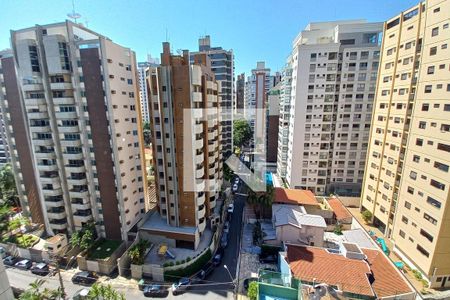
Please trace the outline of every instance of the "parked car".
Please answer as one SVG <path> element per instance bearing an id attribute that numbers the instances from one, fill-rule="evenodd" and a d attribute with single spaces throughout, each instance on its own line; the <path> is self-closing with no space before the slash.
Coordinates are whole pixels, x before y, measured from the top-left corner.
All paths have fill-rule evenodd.
<path id="1" fill-rule="evenodd" d="M 149 297 L 166 297 L 168 294 L 168 290 L 162 286 L 157 284 L 151 284 L 153 285 L 148 285 L 144 287 L 144 291 L 143 292 L 144 296 Z"/>
<path id="2" fill-rule="evenodd" d="M 48 274 L 49 274 L 50 270 L 49 265 L 45 263 L 38 263 L 32 267 L 31 268 L 31 273 L 38 275 L 40 275 L 44 276 Z"/>
<path id="3" fill-rule="evenodd" d="M 228 205 L 227 211 L 230 215 L 231 214 L 234 212 L 234 204 L 232 203 Z"/>
<path id="4" fill-rule="evenodd" d="M 177 295 L 187 290 L 190 284 L 191 283 L 189 278 L 182 278 L 176 283 L 172 284 L 172 293 L 173 295 Z"/>
<path id="5" fill-rule="evenodd" d="M 247 291 L 250 283 L 254 281 L 258 281 L 258 278 L 254 277 L 249 277 L 251 278 L 246 278 L 244 281 L 243 286 L 245 291 Z"/>
<path id="6" fill-rule="evenodd" d="M 228 233 L 230 228 L 230 224 L 229 221 L 226 221 L 224 225 L 223 231 L 224 233 Z"/>
<path id="7" fill-rule="evenodd" d="M 232 192 L 237 192 L 238 188 L 238 185 L 236 184 L 235 183 L 232 187 Z"/>
<path id="8" fill-rule="evenodd" d="M 222 261 L 223 255 L 222 253 L 216 253 L 216 254 L 213 259 L 213 265 L 217 267 L 218 266 L 220 265 Z"/>
<path id="9" fill-rule="evenodd" d="M 275 255 L 267 255 L 269 256 L 261 257 L 260 255 L 259 260 L 259 262 L 265 264 L 273 264 L 278 262 L 278 257 Z"/>
<path id="10" fill-rule="evenodd" d="M 8 256 L 3 259 L 3 263 L 8 266 L 15 266 L 13 265 L 17 262 L 17 258 L 12 256 Z"/>
<path id="11" fill-rule="evenodd" d="M 228 243 L 228 235 L 229 234 L 225 233 L 222 235 L 221 242 L 221 246 L 222 248 L 226 248 L 226 247 Z"/>
<path id="12" fill-rule="evenodd" d="M 92 284 L 96 282 L 98 278 L 93 272 L 87 271 L 83 271 L 75 274 L 72 278 L 72 282 L 75 284 L 91 285 Z"/>
<path id="13" fill-rule="evenodd" d="M 15 267 L 20 269 L 27 270 L 31 268 L 32 264 L 31 260 L 25 259 L 24 259 L 14 264 Z"/>
<path id="14" fill-rule="evenodd" d="M 235 184 L 239 184 L 240 180 L 239 177 L 236 177 L 234 182 Z"/>
<path id="15" fill-rule="evenodd" d="M 197 283 L 201 283 L 213 270 L 214 269 L 214 265 L 212 263 L 208 263 L 197 273 L 193 280 L 193 282 Z"/>

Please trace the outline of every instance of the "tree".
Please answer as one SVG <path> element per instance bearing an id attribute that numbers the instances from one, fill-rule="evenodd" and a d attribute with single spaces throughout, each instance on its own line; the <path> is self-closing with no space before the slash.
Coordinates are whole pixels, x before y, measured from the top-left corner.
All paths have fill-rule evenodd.
<path id="1" fill-rule="evenodd" d="M 249 189 L 248 193 L 247 202 L 253 206 L 257 219 L 259 219 L 263 216 L 267 215 L 269 209 L 271 209 L 274 196 L 274 190 L 273 186 L 267 185 L 266 187 L 266 191 L 264 192 L 254 192 L 253 190 Z"/>
<path id="2" fill-rule="evenodd" d="M 94 233 L 90 230 L 86 230 L 83 235 L 80 242 L 80 248 L 84 250 L 89 249 L 92 245 L 94 241 Z"/>
<path id="3" fill-rule="evenodd" d="M 227 164 L 223 164 L 223 175 L 225 180 L 227 181 L 231 181 L 232 177 L 233 177 L 234 173 L 229 167 Z"/>
<path id="4" fill-rule="evenodd" d="M 0 206 L 0 234 L 2 234 L 8 230 L 9 223 L 9 219 L 12 214 L 11 208 L 7 204 L 3 204 L 5 205 Z"/>
<path id="5" fill-rule="evenodd" d="M 370 211 L 366 210 L 364 210 L 361 215 L 362 215 L 363 220 L 367 223 L 371 222 L 372 218 L 372 213 Z"/>
<path id="6" fill-rule="evenodd" d="M 73 247 L 78 246 L 83 250 L 86 250 L 90 248 L 97 237 L 96 231 L 95 228 L 95 223 L 91 222 L 85 225 L 84 225 L 82 229 L 78 231 L 74 232 L 73 232 L 71 237 L 70 242 Z"/>
<path id="7" fill-rule="evenodd" d="M 0 199 L 1 205 L 8 204 L 9 206 L 18 207 L 20 206 L 14 176 L 11 165 L 6 163 L 0 170 Z"/>
<path id="8" fill-rule="evenodd" d="M 56 290 L 46 288 L 42 289 L 43 284 L 47 281 L 40 279 L 39 279 L 31 283 L 30 283 L 30 284 L 28 289 L 19 296 L 19 300 L 52 300 L 63 299 L 63 294 L 61 289 L 59 286 Z"/>
<path id="9" fill-rule="evenodd" d="M 258 283 L 255 281 L 253 281 L 249 283 L 249 285 L 247 293 L 247 297 L 251 300 L 256 300 L 258 295 Z"/>
<path id="10" fill-rule="evenodd" d="M 29 225 L 30 223 L 29 219 L 21 216 L 13 219 L 8 222 L 8 231 L 13 231 L 23 226 Z"/>
<path id="11" fill-rule="evenodd" d="M 342 225 L 338 223 L 335 225 L 334 232 L 337 235 L 341 235 L 343 234 L 342 229 Z"/>
<path id="12" fill-rule="evenodd" d="M 93 300 L 124 300 L 126 299 L 123 293 L 120 293 L 115 290 L 111 285 L 102 285 L 98 283 L 94 283 L 90 289 L 88 295 L 88 299 Z"/>
<path id="13" fill-rule="evenodd" d="M 132 264 L 140 265 L 144 264 L 144 255 L 146 250 L 149 246 L 150 244 L 148 241 L 144 240 L 140 240 L 140 241 L 131 247 L 128 253 L 128 255 L 130 258 L 132 262 Z"/>
<path id="14" fill-rule="evenodd" d="M 237 120 L 235 120 L 233 124 L 233 142 L 235 146 L 240 147 L 241 147 L 249 142 L 253 135 L 253 133 L 249 123 L 245 120 L 241 119 Z"/>
<path id="15" fill-rule="evenodd" d="M 148 147 L 151 143 L 151 133 L 150 124 L 147 122 L 145 122 L 143 126 L 143 130 L 144 144 Z"/>

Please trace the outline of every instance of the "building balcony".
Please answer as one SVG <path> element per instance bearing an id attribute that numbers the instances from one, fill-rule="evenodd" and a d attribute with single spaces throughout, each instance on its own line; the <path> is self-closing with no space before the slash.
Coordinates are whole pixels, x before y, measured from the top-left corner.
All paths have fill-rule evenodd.
<path id="1" fill-rule="evenodd" d="M 58 126 L 58 131 L 61 133 L 79 133 L 80 131 L 79 127 L 77 126 Z"/>
<path id="2" fill-rule="evenodd" d="M 199 220 L 199 224 L 198 226 L 199 232 L 203 232 L 204 231 L 206 227 L 206 223 L 205 218 L 203 218 Z"/>
<path id="3" fill-rule="evenodd" d="M 55 198 L 54 199 L 47 197 L 45 199 L 45 204 L 46 208 L 63 207 L 64 207 L 64 200 L 62 199 L 62 195 L 61 197 L 55 196 Z"/>
<path id="4" fill-rule="evenodd" d="M 57 174 L 54 174 L 50 175 L 41 175 L 40 178 L 40 182 L 44 184 L 58 184 L 60 181 L 60 179 L 58 175 Z"/>
<path id="5" fill-rule="evenodd" d="M 199 168 L 201 169 L 198 169 L 194 172 L 196 172 L 196 179 L 201 179 L 203 178 L 205 171 L 204 173 L 204 168 Z"/>
<path id="6" fill-rule="evenodd" d="M 90 209 L 86 210 L 81 210 L 77 211 L 73 214 L 74 224 L 75 226 L 79 226 L 78 227 L 83 225 L 83 223 L 86 223 L 92 220 L 93 218 Z"/>
<path id="7" fill-rule="evenodd" d="M 200 92 L 193 92 L 192 95 L 192 101 L 195 102 L 201 102 L 203 101 L 202 97 L 202 93 Z"/>
<path id="8" fill-rule="evenodd" d="M 208 159 L 208 164 L 211 164 L 215 162 L 216 158 L 215 154 L 214 156 L 209 156 Z"/>
<path id="9" fill-rule="evenodd" d="M 196 191 L 199 192 L 204 191 L 205 189 L 205 180 L 203 179 L 199 180 L 196 180 Z"/>
<path id="10" fill-rule="evenodd" d="M 215 207 L 217 203 L 215 197 L 214 200 L 210 200 L 209 203 L 209 208 L 211 209 L 215 208 Z"/>
<path id="11" fill-rule="evenodd" d="M 85 185 L 87 184 L 87 180 L 86 178 L 72 177 L 68 177 L 67 180 L 69 184 L 74 185 Z"/>
<path id="12" fill-rule="evenodd" d="M 81 210 L 87 210 L 91 209 L 91 206 L 88 200 L 84 199 L 80 200 L 82 201 L 78 200 L 72 200 L 71 202 L 71 206 L 74 211 Z"/>
<path id="13" fill-rule="evenodd" d="M 46 196 L 58 196 L 62 195 L 62 189 L 60 188 L 55 188 L 53 189 L 44 189 L 42 190 L 45 197 Z"/>
<path id="14" fill-rule="evenodd" d="M 196 119 L 200 119 L 200 121 L 203 117 L 203 109 L 194 109 L 192 112 L 192 117 Z"/>
<path id="15" fill-rule="evenodd" d="M 195 163 L 198 164 L 199 164 L 203 163 L 204 159 L 204 154 L 202 153 L 197 155 L 196 155 L 195 159 Z"/>
<path id="16" fill-rule="evenodd" d="M 194 127 L 194 132 L 195 134 L 199 134 L 203 133 L 203 124 L 195 124 Z"/>
<path id="17" fill-rule="evenodd" d="M 59 142 L 61 142 L 61 146 L 66 146 L 77 147 L 81 147 L 82 143 L 81 144 L 81 140 L 67 140 L 63 139 Z"/>
<path id="18" fill-rule="evenodd" d="M 65 219 L 66 217 L 66 213 L 64 207 L 53 207 L 53 208 L 47 211 L 47 217 L 50 219 Z"/>
<path id="19" fill-rule="evenodd" d="M 59 98 L 53 98 L 53 103 L 56 105 L 74 105 L 75 103 L 75 99 L 72 97 L 63 97 Z"/>
<path id="20" fill-rule="evenodd" d="M 25 105 L 36 106 L 41 105 L 45 105 L 46 103 L 46 102 L 45 98 L 26 98 L 25 101 Z"/>
<path id="21" fill-rule="evenodd" d="M 48 117 L 48 112 L 30 112 L 28 113 L 27 114 L 28 118 L 31 119 L 47 119 Z"/>
<path id="22" fill-rule="evenodd" d="M 52 165 L 38 164 L 38 170 L 43 171 L 56 171 L 58 170 L 58 166 L 56 164 Z"/>
<path id="23" fill-rule="evenodd" d="M 197 196 L 197 205 L 199 206 L 204 204 L 205 200 L 205 193 L 203 192 L 198 193 L 201 195 L 199 196 Z"/>
<path id="24" fill-rule="evenodd" d="M 49 146 L 53 145 L 53 141 L 50 137 L 50 139 L 33 139 L 33 145 L 38 146 Z"/>
<path id="25" fill-rule="evenodd" d="M 52 159 L 56 158 L 55 152 L 53 151 L 36 151 L 35 154 L 36 158 L 41 159 Z"/>
<path id="26" fill-rule="evenodd" d="M 73 87 L 71 82 L 58 82 L 54 83 L 50 83 L 50 86 L 52 90 L 59 90 L 72 89 Z"/>
<path id="27" fill-rule="evenodd" d="M 194 145 L 194 149 L 203 149 L 203 139 L 198 139 L 200 140 L 195 140 Z"/>
<path id="28" fill-rule="evenodd" d="M 204 218 L 206 213 L 205 205 L 201 205 L 199 208 L 198 213 L 198 218 Z"/>
<path id="29" fill-rule="evenodd" d="M 55 230 L 62 230 L 67 229 L 68 225 L 67 226 L 67 222 L 65 219 L 65 221 L 60 223 L 56 223 L 56 221 L 50 220 L 50 227 Z"/>
<path id="30" fill-rule="evenodd" d="M 22 90 L 26 92 L 27 91 L 39 91 L 43 90 L 43 84 L 41 83 L 24 83 L 22 86 Z"/>
<path id="31" fill-rule="evenodd" d="M 73 189 L 69 190 L 69 194 L 71 198 L 86 198 L 90 195 L 89 194 L 87 187 L 86 189 Z"/>
<path id="32" fill-rule="evenodd" d="M 74 165 L 66 164 L 65 167 L 68 172 L 78 173 L 82 173 L 86 171 L 84 165 Z"/>
<path id="33" fill-rule="evenodd" d="M 210 176 L 215 175 L 216 171 L 215 164 L 213 167 L 209 168 L 208 169 L 208 176 Z"/>
<path id="34" fill-rule="evenodd" d="M 33 133 L 47 133 L 51 132 L 51 127 L 48 125 L 40 126 L 34 125 L 30 125 L 30 132 Z"/>
<path id="35" fill-rule="evenodd" d="M 208 132 L 208 140 L 214 140 L 217 136 L 218 135 L 218 131 L 216 128 L 214 131 L 210 132 Z"/>
<path id="36" fill-rule="evenodd" d="M 208 143 L 208 152 L 210 152 L 215 151 L 218 146 L 218 142 L 216 141 L 212 142 L 214 143 Z"/>
<path id="37" fill-rule="evenodd" d="M 82 152 L 76 153 L 69 153 L 65 152 L 67 153 L 63 153 L 64 158 L 70 159 L 79 160 L 83 159 L 83 154 Z"/>
<path id="38" fill-rule="evenodd" d="M 77 112 L 55 112 L 55 115 L 57 119 L 74 119 L 78 118 Z"/>

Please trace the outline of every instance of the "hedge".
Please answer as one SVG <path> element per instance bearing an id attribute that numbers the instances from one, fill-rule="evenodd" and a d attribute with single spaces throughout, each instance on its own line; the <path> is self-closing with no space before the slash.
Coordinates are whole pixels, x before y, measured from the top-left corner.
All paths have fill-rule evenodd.
<path id="1" fill-rule="evenodd" d="M 208 248 L 195 262 L 184 268 L 179 268 L 174 270 L 170 270 L 164 271 L 164 280 L 167 281 L 178 281 L 180 278 L 185 277 L 190 277 L 196 273 L 201 270 L 201 269 L 212 257 L 212 255 L 210 249 Z"/>

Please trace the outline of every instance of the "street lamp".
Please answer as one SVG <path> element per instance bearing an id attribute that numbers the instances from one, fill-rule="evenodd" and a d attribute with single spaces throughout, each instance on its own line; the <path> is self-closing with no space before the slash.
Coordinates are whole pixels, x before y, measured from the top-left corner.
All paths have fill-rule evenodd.
<path id="1" fill-rule="evenodd" d="M 237 295 L 237 291 L 236 293 L 237 287 L 237 286 L 234 279 L 233 278 L 230 271 L 229 270 L 227 266 L 227 265 L 224 264 L 224 267 L 227 271 L 230 277 L 231 281 L 233 285 L 233 293 L 235 296 L 236 297 Z"/>

